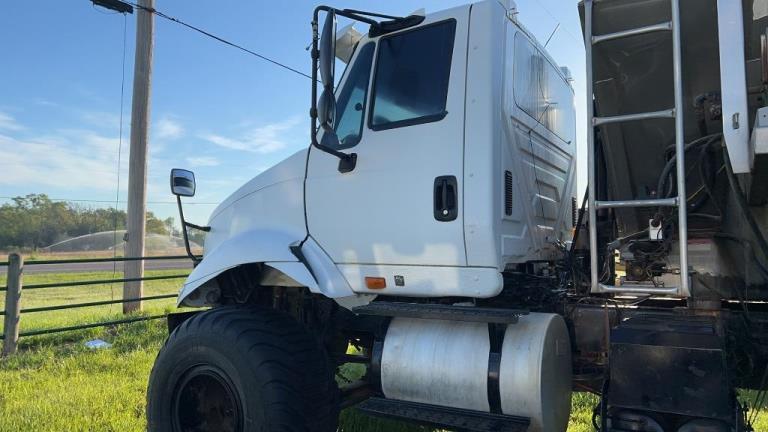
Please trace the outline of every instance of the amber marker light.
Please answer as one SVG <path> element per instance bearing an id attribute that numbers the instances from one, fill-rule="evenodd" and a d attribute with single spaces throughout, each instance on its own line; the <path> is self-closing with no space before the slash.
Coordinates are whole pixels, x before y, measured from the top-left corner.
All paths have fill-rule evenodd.
<path id="1" fill-rule="evenodd" d="M 369 289 L 382 289 L 386 288 L 386 279 L 382 277 L 365 277 L 366 287 Z"/>

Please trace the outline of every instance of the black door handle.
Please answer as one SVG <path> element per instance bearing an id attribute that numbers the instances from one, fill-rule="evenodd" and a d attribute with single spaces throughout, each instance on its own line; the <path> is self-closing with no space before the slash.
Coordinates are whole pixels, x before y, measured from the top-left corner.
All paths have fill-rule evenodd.
<path id="1" fill-rule="evenodd" d="M 451 221 L 456 219 L 458 214 L 458 206 L 457 181 L 455 176 L 440 176 L 435 179 L 434 186 L 434 218 L 439 221 Z"/>

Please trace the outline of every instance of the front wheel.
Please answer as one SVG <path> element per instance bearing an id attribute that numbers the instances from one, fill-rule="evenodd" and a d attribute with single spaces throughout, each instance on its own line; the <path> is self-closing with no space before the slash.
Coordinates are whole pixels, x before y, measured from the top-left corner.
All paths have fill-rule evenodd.
<path id="1" fill-rule="evenodd" d="M 301 325 L 289 316 L 275 310 L 227 306 L 197 314 L 175 329 L 158 355 L 150 377 L 147 401 L 148 430 L 152 432 L 331 432 L 336 430 L 338 419 L 338 394 L 333 371 L 322 348 Z"/>

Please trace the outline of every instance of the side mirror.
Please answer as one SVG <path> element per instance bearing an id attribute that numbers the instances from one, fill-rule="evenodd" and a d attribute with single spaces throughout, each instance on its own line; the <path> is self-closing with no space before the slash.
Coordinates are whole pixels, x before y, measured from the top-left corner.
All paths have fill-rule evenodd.
<path id="1" fill-rule="evenodd" d="M 321 94 L 317 103 L 317 113 L 320 126 L 323 132 L 322 145 L 326 147 L 333 148 L 337 147 L 339 143 L 334 130 L 334 125 L 336 114 L 336 102 L 334 92 L 334 78 L 336 55 L 336 29 L 337 25 L 335 12 L 331 10 L 327 12 L 321 35 L 319 51 L 319 67 L 323 89 Z"/>
<path id="2" fill-rule="evenodd" d="M 194 196 L 196 187 L 195 177 L 193 172 L 188 170 L 175 168 L 171 170 L 170 181 L 172 193 L 177 196 L 191 197 Z"/>
<path id="3" fill-rule="evenodd" d="M 336 43 L 336 16 L 335 11 L 331 10 L 327 12 L 325 22 L 322 31 L 319 50 L 319 66 L 322 83 L 325 89 L 329 89 L 332 93 L 334 82 L 334 78 Z"/>
<path id="4" fill-rule="evenodd" d="M 312 119 L 312 145 L 321 151 L 339 158 L 339 171 L 343 173 L 352 171 L 355 167 L 357 155 L 353 153 L 348 154 L 335 149 L 339 146 L 339 141 L 334 129 L 336 114 L 336 102 L 334 92 L 334 73 L 336 57 L 336 10 L 321 5 L 315 9 L 313 22 L 313 47 L 312 56 L 313 60 L 312 77 L 312 108 L 310 112 Z M 326 12 L 325 21 L 321 33 L 318 38 L 318 14 L 321 10 Z M 317 72 L 318 68 L 321 76 L 319 80 L 323 88 L 319 98 L 317 96 Z M 318 120 L 320 124 L 319 130 L 317 126 Z"/>
<path id="5" fill-rule="evenodd" d="M 170 178 L 171 190 L 177 198 L 177 203 L 182 226 L 182 231 L 187 254 L 192 260 L 195 266 L 199 263 L 200 258 L 194 255 L 191 250 L 187 228 L 192 228 L 207 232 L 211 230 L 210 226 L 199 226 L 186 221 L 184 215 L 182 206 L 181 197 L 190 197 L 194 196 L 196 187 L 195 177 L 193 172 L 188 170 L 175 168 L 171 170 Z"/>

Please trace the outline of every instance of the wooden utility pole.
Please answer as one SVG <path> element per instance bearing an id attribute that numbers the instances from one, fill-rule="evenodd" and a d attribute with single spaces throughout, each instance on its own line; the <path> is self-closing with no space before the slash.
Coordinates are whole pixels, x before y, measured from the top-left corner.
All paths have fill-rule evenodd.
<path id="1" fill-rule="evenodd" d="M 128 191 L 127 226 L 127 240 L 124 254 L 128 257 L 144 257 L 146 218 L 146 197 L 147 163 L 150 109 L 150 99 L 153 47 L 154 15 L 145 9 L 154 10 L 154 0 L 138 0 L 136 38 L 131 122 Z M 144 277 L 144 261 L 125 261 L 124 266 L 125 279 Z M 143 282 L 124 282 L 123 299 L 143 297 Z M 142 309 L 142 301 L 123 303 L 123 312 L 128 313 Z"/>

